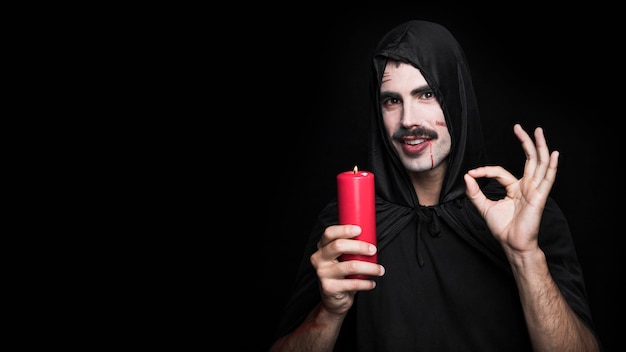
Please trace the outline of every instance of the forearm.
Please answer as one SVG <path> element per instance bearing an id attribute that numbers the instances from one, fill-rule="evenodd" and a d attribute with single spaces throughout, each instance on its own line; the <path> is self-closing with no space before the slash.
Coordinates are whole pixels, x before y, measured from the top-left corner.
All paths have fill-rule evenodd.
<path id="1" fill-rule="evenodd" d="M 560 292 L 549 271 L 544 252 L 538 249 L 532 253 L 521 256 L 509 254 L 509 260 L 516 280 L 523 309 L 534 351 L 598 351 L 599 347 L 593 334 L 572 310 Z"/>
<path id="2" fill-rule="evenodd" d="M 331 313 L 326 310 L 319 303 L 300 326 L 296 330 L 289 334 L 282 337 L 274 343 L 270 350 L 272 352 L 301 351 L 326 351 L 331 352 L 333 349 L 346 314 L 339 315 Z"/>

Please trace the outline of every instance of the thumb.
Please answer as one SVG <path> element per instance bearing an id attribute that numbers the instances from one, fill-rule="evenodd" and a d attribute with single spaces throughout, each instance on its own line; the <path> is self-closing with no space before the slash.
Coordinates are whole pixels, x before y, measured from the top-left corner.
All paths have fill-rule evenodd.
<path id="1" fill-rule="evenodd" d="M 473 177 L 466 173 L 464 176 L 464 180 L 466 185 L 466 194 L 471 201 L 476 207 L 480 209 L 479 205 L 484 203 L 486 197 Z"/>

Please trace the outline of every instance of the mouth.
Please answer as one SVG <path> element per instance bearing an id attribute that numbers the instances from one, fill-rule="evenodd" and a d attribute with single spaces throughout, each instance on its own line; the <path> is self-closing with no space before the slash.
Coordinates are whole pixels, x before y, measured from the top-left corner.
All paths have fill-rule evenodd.
<path id="1" fill-rule="evenodd" d="M 410 157 L 416 157 L 428 150 L 431 143 L 431 138 L 403 138 L 399 140 L 399 141 L 404 154 Z"/>
<path id="2" fill-rule="evenodd" d="M 409 145 L 417 145 L 425 142 L 429 139 L 422 138 L 420 139 L 404 139 L 403 142 L 404 144 Z"/>

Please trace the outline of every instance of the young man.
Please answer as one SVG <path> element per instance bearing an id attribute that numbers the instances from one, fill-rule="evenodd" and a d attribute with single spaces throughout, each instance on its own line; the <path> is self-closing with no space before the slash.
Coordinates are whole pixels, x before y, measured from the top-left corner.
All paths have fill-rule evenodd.
<path id="1" fill-rule="evenodd" d="M 336 200 L 323 210 L 313 231 L 297 279 L 293 296 L 286 306 L 272 351 L 596 351 L 602 348 L 595 335 L 586 296 L 584 281 L 567 222 L 557 205 L 549 196 L 557 172 L 558 152 L 550 153 L 541 127 L 534 130 L 534 141 L 517 123 L 513 129 L 527 157 L 522 178 L 518 179 L 499 166 L 488 166 L 474 90 L 463 50 L 448 30 L 438 24 L 422 21 L 409 21 L 394 28 L 383 37 L 376 50 L 372 65 L 372 91 L 374 116 L 370 139 L 370 170 L 375 174 L 377 246 L 352 238 L 360 233 L 358 226 L 338 225 Z M 370 255 L 377 252 L 378 263 L 338 260 L 343 253 Z M 346 279 L 349 274 L 369 275 L 371 279 Z"/>

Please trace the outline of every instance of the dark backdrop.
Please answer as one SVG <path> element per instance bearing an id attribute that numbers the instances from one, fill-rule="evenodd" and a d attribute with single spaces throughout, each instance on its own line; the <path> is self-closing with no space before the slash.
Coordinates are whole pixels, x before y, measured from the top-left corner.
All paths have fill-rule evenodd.
<path id="1" fill-rule="evenodd" d="M 369 62 L 374 46 L 383 33 L 403 19 L 429 19 L 447 26 L 464 47 L 472 72 L 487 143 L 492 160 L 520 175 L 525 158 L 511 128 L 518 121 L 528 129 L 543 125 L 550 147 L 561 152 L 558 175 L 552 194 L 568 218 L 585 275 L 592 313 L 606 351 L 617 351 L 625 345 L 617 335 L 617 285 L 622 276 L 622 265 L 616 266 L 617 244 L 622 242 L 621 214 L 615 202 L 621 199 L 618 150 L 620 116 L 612 116 L 624 98 L 616 98 L 621 82 L 615 77 L 619 74 L 616 50 L 610 46 L 619 39 L 610 32 L 615 24 L 607 17 L 580 10 L 578 16 L 548 15 L 540 11 L 498 10 L 492 15 L 473 9 L 460 9 L 453 15 L 448 11 L 408 8 L 391 3 L 387 7 L 375 10 L 360 9 L 339 11 L 304 8 L 291 14 L 262 17 L 246 37 L 250 44 L 257 45 L 240 68 L 250 74 L 242 80 L 245 88 L 231 104 L 248 104 L 246 123 L 252 136 L 243 138 L 242 168 L 253 168 L 264 177 L 246 179 L 246 198 L 255 219 L 243 222 L 254 253 L 248 269 L 254 272 L 256 287 L 247 287 L 243 304 L 253 314 L 241 317 L 242 331 L 257 332 L 240 343 L 254 343 L 254 350 L 265 350 L 270 344 L 280 311 L 286 302 L 306 238 L 318 212 L 335 192 L 335 174 L 365 163 Z"/>

